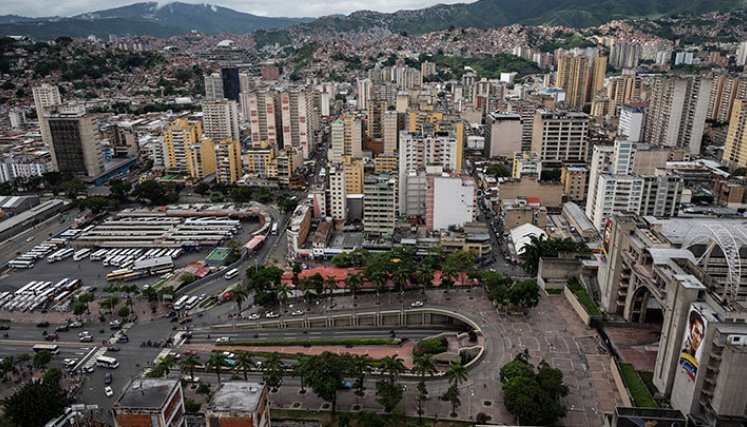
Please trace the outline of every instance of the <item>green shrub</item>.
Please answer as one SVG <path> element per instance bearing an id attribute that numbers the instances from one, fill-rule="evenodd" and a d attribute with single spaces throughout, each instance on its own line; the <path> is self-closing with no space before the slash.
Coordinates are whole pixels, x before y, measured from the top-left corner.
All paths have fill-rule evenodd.
<path id="1" fill-rule="evenodd" d="M 574 294 L 589 315 L 596 316 L 600 316 L 601 313 L 597 306 L 589 295 L 580 283 L 574 278 L 573 278 L 568 281 L 567 285 Z"/>
<path id="2" fill-rule="evenodd" d="M 623 379 L 633 400 L 634 405 L 638 407 L 649 408 L 656 408 L 657 406 L 647 387 L 635 369 L 631 364 L 621 363 L 620 367 Z"/>
<path id="3" fill-rule="evenodd" d="M 424 354 L 439 354 L 445 352 L 448 348 L 448 341 L 443 337 L 441 338 L 427 338 L 420 341 L 413 350 L 414 357 L 420 356 Z"/>

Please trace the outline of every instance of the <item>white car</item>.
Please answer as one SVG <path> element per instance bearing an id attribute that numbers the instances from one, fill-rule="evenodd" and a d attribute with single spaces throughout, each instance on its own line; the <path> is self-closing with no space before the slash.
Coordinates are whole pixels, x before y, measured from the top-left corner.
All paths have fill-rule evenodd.
<path id="1" fill-rule="evenodd" d="M 227 336 L 223 336 L 216 339 L 216 343 L 226 343 L 230 342 L 230 337 Z"/>
<path id="2" fill-rule="evenodd" d="M 233 359 L 235 358 L 235 354 L 231 352 L 226 351 L 222 353 L 225 358 L 228 359 Z"/>
<path id="3" fill-rule="evenodd" d="M 115 394 L 114 393 L 111 387 L 107 386 L 104 390 L 107 397 L 111 397 Z"/>
<path id="4" fill-rule="evenodd" d="M 280 314 L 273 312 L 267 312 L 265 315 L 266 318 L 276 318 L 280 317 Z"/>
<path id="5" fill-rule="evenodd" d="M 92 335 L 89 333 L 91 332 L 85 331 L 78 333 L 78 336 L 82 338 L 83 337 Z"/>
<path id="6" fill-rule="evenodd" d="M 250 320 L 256 320 L 260 319 L 261 316 L 257 313 L 253 313 L 247 318 Z"/>
<path id="7" fill-rule="evenodd" d="M 424 304 L 423 301 L 416 301 L 410 304 L 410 306 L 414 308 L 417 307 L 423 307 Z"/>
<path id="8" fill-rule="evenodd" d="M 64 361 L 66 369 L 67 368 L 71 368 L 75 366 L 78 360 L 75 358 L 71 359 L 65 359 Z"/>
<path id="9" fill-rule="evenodd" d="M 71 328 L 77 328 L 82 327 L 82 323 L 79 321 L 74 321 L 69 324 L 70 329 Z"/>
<path id="10" fill-rule="evenodd" d="M 303 310 L 296 310 L 291 313 L 292 316 L 297 316 L 305 314 Z"/>

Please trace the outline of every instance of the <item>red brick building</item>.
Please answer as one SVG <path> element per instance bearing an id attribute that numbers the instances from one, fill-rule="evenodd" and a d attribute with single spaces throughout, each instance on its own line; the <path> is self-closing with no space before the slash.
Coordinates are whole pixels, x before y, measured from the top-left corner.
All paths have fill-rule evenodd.
<path id="1" fill-rule="evenodd" d="M 183 391 L 178 379 L 135 379 L 124 393 L 113 406 L 112 411 L 115 427 L 185 427 Z"/>

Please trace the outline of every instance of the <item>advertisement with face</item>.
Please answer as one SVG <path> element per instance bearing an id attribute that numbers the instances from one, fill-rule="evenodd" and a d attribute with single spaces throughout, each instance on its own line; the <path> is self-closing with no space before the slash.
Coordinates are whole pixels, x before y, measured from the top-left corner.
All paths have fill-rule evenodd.
<path id="1" fill-rule="evenodd" d="M 603 254 L 602 260 L 605 264 L 609 258 L 609 252 L 611 248 L 612 240 L 612 233 L 613 223 L 611 219 L 608 219 L 605 224 L 603 238 L 602 250 Z"/>
<path id="2" fill-rule="evenodd" d="M 687 320 L 685 333 L 683 339 L 682 347 L 680 355 L 679 363 L 693 383 L 697 375 L 700 361 L 701 361 L 703 349 L 703 339 L 707 326 L 707 322 L 700 312 L 693 306 L 691 306 Z"/>

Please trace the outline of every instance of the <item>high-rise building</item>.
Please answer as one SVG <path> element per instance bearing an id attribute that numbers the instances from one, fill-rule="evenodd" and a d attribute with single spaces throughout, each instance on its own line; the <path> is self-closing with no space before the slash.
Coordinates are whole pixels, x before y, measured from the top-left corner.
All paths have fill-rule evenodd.
<path id="1" fill-rule="evenodd" d="M 714 77 L 708 105 L 708 111 L 707 118 L 718 123 L 727 123 L 731 115 L 732 107 L 735 100 L 740 99 L 747 98 L 747 75 L 736 76 L 727 74 L 719 74 Z"/>
<path id="2" fill-rule="evenodd" d="M 475 221 L 477 216 L 477 187 L 473 178 L 468 176 L 429 176 L 427 180 L 426 207 L 426 226 L 428 230 L 447 230 L 452 227 L 461 228 L 465 223 Z"/>
<path id="3" fill-rule="evenodd" d="M 302 88 L 298 87 L 293 87 L 282 92 L 280 98 L 280 102 L 282 117 L 283 148 L 287 151 L 292 150 L 301 154 L 304 160 L 308 158 L 312 148 L 316 121 L 314 117 L 313 98 L 309 92 Z"/>
<path id="4" fill-rule="evenodd" d="M 541 109 L 536 111 L 534 116 L 532 144 L 531 151 L 538 154 L 543 161 L 553 160 L 558 161 L 586 161 L 588 148 L 588 136 L 589 116 L 584 113 Z"/>
<path id="5" fill-rule="evenodd" d="M 239 180 L 243 175 L 243 168 L 241 158 L 241 147 L 239 141 L 231 138 L 226 138 L 215 143 L 215 165 L 216 179 L 219 183 L 228 184 L 232 184 Z"/>
<path id="6" fill-rule="evenodd" d="M 131 381 L 124 393 L 119 397 L 112 407 L 112 414 L 115 427 L 167 426 L 174 427 L 182 427 L 186 426 L 183 391 L 179 379 L 167 379 L 161 378 L 155 379 L 145 378 Z"/>
<path id="7" fill-rule="evenodd" d="M 616 105 L 622 105 L 634 101 L 640 100 L 641 94 L 641 78 L 635 74 L 635 71 L 624 70 L 622 75 L 610 79 L 607 88 L 607 97 L 614 101 Z"/>
<path id="8" fill-rule="evenodd" d="M 587 186 L 588 170 L 586 166 L 582 164 L 572 164 L 564 163 L 561 170 L 561 182 L 563 189 L 563 195 L 570 201 L 580 202 L 586 199 L 587 193 Z"/>
<path id="9" fill-rule="evenodd" d="M 747 41 L 742 41 L 739 45 L 736 52 L 736 65 L 739 66 L 743 66 L 747 65 Z"/>
<path id="10" fill-rule="evenodd" d="M 264 140 L 269 146 L 283 148 L 282 139 L 282 116 L 280 110 L 280 97 L 277 91 L 260 89 L 255 91 L 247 93 L 240 94 L 242 110 L 249 123 L 250 133 L 253 147 L 259 147 Z"/>
<path id="11" fill-rule="evenodd" d="M 197 122 L 190 122 L 185 119 L 178 119 L 165 127 L 164 134 L 165 167 L 168 169 L 184 171 L 188 171 L 187 156 L 187 151 L 188 147 L 199 142 L 202 135 L 201 123 Z"/>
<path id="12" fill-rule="evenodd" d="M 655 145 L 688 149 L 690 154 L 699 154 L 708 109 L 709 97 L 712 85 L 712 80 L 696 76 L 686 77 L 662 76 L 654 79 L 651 95 L 651 101 L 647 113 L 644 129 L 644 142 Z"/>
<path id="13" fill-rule="evenodd" d="M 362 157 L 363 139 L 363 124 L 360 116 L 349 113 L 348 112 L 344 117 L 345 126 L 344 131 L 344 154 L 351 157 L 356 158 Z"/>
<path id="14" fill-rule="evenodd" d="M 747 167 L 747 99 L 739 99 L 734 101 L 728 129 L 726 141 L 723 153 L 722 161 L 726 163 L 732 168 L 742 168 Z"/>
<path id="15" fill-rule="evenodd" d="M 388 154 L 392 154 L 396 151 L 398 146 L 399 126 L 399 115 L 397 111 L 387 111 L 384 115 L 384 146 L 383 153 Z"/>
<path id="16" fill-rule="evenodd" d="M 217 100 L 224 99 L 223 81 L 221 75 L 217 73 L 211 73 L 213 74 L 206 75 L 204 79 L 205 89 L 206 95 L 206 99 L 211 100 Z"/>
<path id="17" fill-rule="evenodd" d="M 82 105 L 59 105 L 51 107 L 43 107 L 44 115 L 43 120 L 48 131 L 48 146 L 52 159 L 53 169 L 60 172 L 76 175 L 93 177 L 98 175 L 104 171 L 104 159 L 98 127 L 94 116 L 87 113 Z"/>
<path id="18" fill-rule="evenodd" d="M 364 178 L 364 209 L 363 222 L 364 232 L 382 235 L 390 235 L 393 233 L 395 226 L 397 202 L 397 189 L 396 180 L 393 175 L 385 174 L 378 175 L 369 175 Z"/>
<path id="19" fill-rule="evenodd" d="M 230 100 L 239 102 L 239 95 L 241 91 L 241 87 L 238 68 L 234 67 L 223 67 L 221 70 L 221 75 L 223 90 L 223 96 Z"/>
<path id="20" fill-rule="evenodd" d="M 187 147 L 186 151 L 187 169 L 191 177 L 196 180 L 200 180 L 214 174 L 216 170 L 216 160 L 215 145 L 213 140 L 209 138 L 202 138 L 199 142 L 191 144 Z"/>
<path id="21" fill-rule="evenodd" d="M 368 99 L 367 106 L 367 137 L 374 139 L 382 139 L 384 136 L 384 128 L 383 123 L 384 119 L 384 115 L 387 110 L 387 101 L 379 98 Z"/>
<path id="22" fill-rule="evenodd" d="M 203 131 L 205 136 L 216 141 L 229 138 L 240 141 L 240 134 L 237 105 L 236 101 L 224 99 L 220 100 L 207 101 L 202 104 L 203 120 Z"/>
<path id="23" fill-rule="evenodd" d="M 575 56 L 567 54 L 562 56 L 558 60 L 558 66 L 556 76 L 555 86 L 564 89 L 566 92 L 565 104 L 570 108 L 582 108 L 587 100 L 587 87 L 589 84 L 590 75 L 589 58 L 585 56 Z"/>
<path id="24" fill-rule="evenodd" d="M 371 81 L 367 79 L 357 79 L 357 87 L 356 89 L 357 93 L 356 104 L 358 110 L 366 110 L 368 105 L 368 100 L 370 99 L 371 91 Z"/>
<path id="25" fill-rule="evenodd" d="M 607 66 L 607 56 L 596 56 L 592 58 L 591 75 L 589 79 L 589 90 L 587 94 L 587 101 L 591 101 L 598 92 L 604 88 L 604 84 Z"/>
<path id="26" fill-rule="evenodd" d="M 639 142 L 642 137 L 644 119 L 645 109 L 638 106 L 630 105 L 623 105 L 620 109 L 620 113 L 618 129 L 618 135 L 623 137 L 630 142 Z"/>
<path id="27" fill-rule="evenodd" d="M 336 119 L 330 125 L 330 153 L 327 159 L 331 162 L 336 163 L 340 162 L 345 154 L 345 122 L 340 119 Z"/>
<path id="28" fill-rule="evenodd" d="M 522 130 L 521 115 L 510 113 L 496 113 L 486 114 L 484 154 L 487 158 L 498 157 L 512 158 L 518 152 L 522 151 Z"/>
<path id="29" fill-rule="evenodd" d="M 347 219 L 347 203 L 346 180 L 345 173 L 342 167 L 335 166 L 331 166 L 328 171 L 329 185 L 329 203 L 326 210 L 336 223 L 344 223 Z"/>
<path id="30" fill-rule="evenodd" d="M 342 160 L 342 164 L 344 168 L 346 184 L 345 186 L 346 190 L 346 195 L 359 195 L 363 194 L 364 167 L 363 160 L 359 158 L 352 158 L 349 156 L 344 156 Z"/>
<path id="31" fill-rule="evenodd" d="M 60 105 L 62 101 L 58 86 L 45 83 L 40 86 L 35 87 L 32 89 L 35 106 L 38 118 L 41 118 L 44 114 L 45 108 Z"/>

